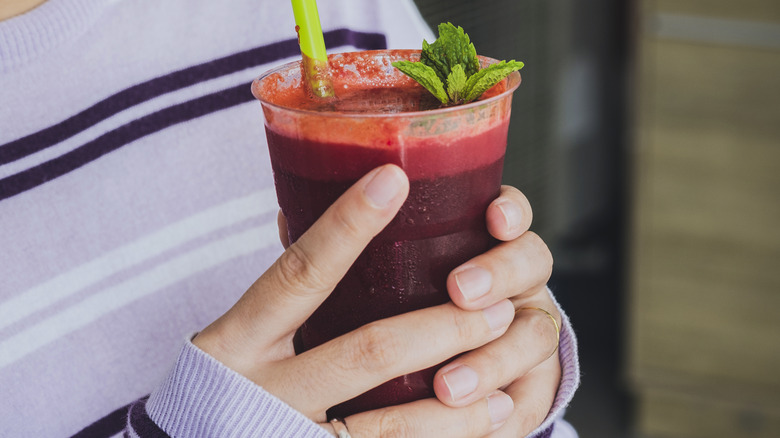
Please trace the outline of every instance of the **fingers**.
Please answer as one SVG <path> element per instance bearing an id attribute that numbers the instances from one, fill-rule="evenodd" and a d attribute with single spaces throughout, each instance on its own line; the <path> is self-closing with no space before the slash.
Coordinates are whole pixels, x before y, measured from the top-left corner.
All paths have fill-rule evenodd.
<path id="1" fill-rule="evenodd" d="M 473 310 L 486 307 L 502 299 L 518 296 L 537 289 L 548 281 L 551 275 L 553 262 L 551 254 L 547 246 L 537 234 L 527 231 L 518 238 L 508 242 L 504 242 L 489 251 L 474 258 L 452 271 L 447 280 L 447 288 L 452 301 L 461 308 Z"/>
<path id="2" fill-rule="evenodd" d="M 490 204 L 486 213 L 488 231 L 496 238 L 503 241 L 508 241 L 516 238 L 529 229 L 532 221 L 532 210 L 529 201 L 520 191 L 513 187 L 507 186 L 502 186 L 499 197 Z"/>
<path id="3" fill-rule="evenodd" d="M 526 436 L 538 427 L 546 418 L 554 402 L 561 376 L 561 369 L 557 353 L 525 376 L 508 386 L 505 390 L 514 400 L 514 409 L 506 423 L 493 433 L 488 436 L 491 438 L 513 438 Z"/>
<path id="4" fill-rule="evenodd" d="M 496 389 L 504 386 L 526 375 L 550 357 L 556 350 L 558 343 L 557 327 L 546 313 L 533 309 L 525 309 L 517 312 L 514 322 L 503 336 L 477 349 L 459 357 L 438 371 L 434 380 L 434 387 L 437 397 L 445 404 L 456 407 L 470 404 Z M 546 310 L 550 309 L 554 317 L 559 318 L 551 301 L 537 306 Z M 557 388 L 557 382 L 553 382 L 552 388 Z"/>
<path id="5" fill-rule="evenodd" d="M 264 385 L 269 392 L 273 393 L 305 414 L 321 412 L 329 407 L 352 398 L 395 377 L 433 366 L 461 352 L 473 349 L 501 336 L 513 320 L 514 308 L 509 300 L 504 300 L 489 308 L 477 311 L 463 311 L 450 303 L 401 315 L 371 323 L 325 344 L 279 363 L 273 370 L 265 372 Z"/>
<path id="6" fill-rule="evenodd" d="M 352 438 L 387 437 L 424 438 L 431 437 L 466 438 L 482 437 L 504 424 L 514 411 L 514 405 L 511 397 L 499 390 L 485 398 L 465 407 L 457 409 L 449 408 L 435 399 L 428 399 L 393 407 L 357 414 L 349 417 L 345 420 Z"/>

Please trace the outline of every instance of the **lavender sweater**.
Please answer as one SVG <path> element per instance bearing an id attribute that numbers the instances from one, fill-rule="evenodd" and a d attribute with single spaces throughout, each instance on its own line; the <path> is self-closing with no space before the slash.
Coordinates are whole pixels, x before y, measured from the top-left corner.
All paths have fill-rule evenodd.
<path id="1" fill-rule="evenodd" d="M 265 391 L 194 347 L 187 339 L 228 309 L 282 251 L 276 236 L 276 205 L 260 110 L 249 91 L 249 81 L 271 66 L 299 57 L 289 5 L 269 0 L 237 0 L 227 3 L 204 0 L 50 0 L 29 13 L 0 22 L 0 394 L 0 437 L 151 437 L 162 436 L 185 437 L 330 437 L 329 433 Z M 331 51 L 390 47 L 413 48 L 431 34 L 409 0 L 328 0 L 319 7 Z M 573 437 L 577 435 L 560 418 L 579 381 L 575 337 L 565 316 L 560 346 L 563 378 L 552 411 L 535 436 Z"/>

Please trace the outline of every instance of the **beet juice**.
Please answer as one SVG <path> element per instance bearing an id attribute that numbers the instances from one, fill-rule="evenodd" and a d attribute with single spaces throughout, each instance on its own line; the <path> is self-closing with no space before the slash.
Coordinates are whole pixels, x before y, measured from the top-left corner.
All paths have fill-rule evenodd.
<path id="1" fill-rule="evenodd" d="M 302 85 L 299 63 L 288 64 L 267 73 L 253 83 L 253 92 L 263 104 L 268 144 L 279 203 L 288 223 L 290 242 L 297 240 L 341 194 L 366 173 L 382 164 L 393 163 L 404 169 L 410 181 L 410 195 L 390 224 L 370 243 L 326 301 L 296 333 L 296 352 L 310 349 L 372 321 L 447 302 L 446 279 L 451 270 L 495 244 L 486 229 L 485 212 L 490 202 L 498 196 L 507 135 L 512 92 L 520 83 L 520 75 L 515 72 L 474 103 L 439 109 L 437 101 L 415 82 L 390 65 L 395 60 L 420 58 L 418 51 L 396 50 L 330 55 L 329 62 L 337 99 L 326 101 L 310 99 Z M 437 366 L 396 378 L 360 396 L 332 408 L 327 414 L 339 417 L 434 396 L 432 382 Z M 493 61 L 483 57 L 484 64 Z"/>

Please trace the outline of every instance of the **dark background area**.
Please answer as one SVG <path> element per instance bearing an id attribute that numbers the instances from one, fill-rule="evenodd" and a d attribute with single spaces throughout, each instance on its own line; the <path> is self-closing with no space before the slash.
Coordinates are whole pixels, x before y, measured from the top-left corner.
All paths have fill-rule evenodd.
<path id="1" fill-rule="evenodd" d="M 500 59 L 515 59 L 526 63 L 522 71 L 523 82 L 514 97 L 504 181 L 522 190 L 531 201 L 535 217 L 532 229 L 541 235 L 551 248 L 555 259 L 554 274 L 549 284 L 571 319 L 579 340 L 583 382 L 566 415 L 582 437 L 625 437 L 628 433 L 631 402 L 627 395 L 621 370 L 623 287 L 627 259 L 623 239 L 626 220 L 625 205 L 625 176 L 628 101 L 626 92 L 629 63 L 631 2 L 616 0 L 501 0 L 483 1 L 453 0 L 415 0 L 424 18 L 432 28 L 445 20 L 465 28 L 480 54 Z"/>

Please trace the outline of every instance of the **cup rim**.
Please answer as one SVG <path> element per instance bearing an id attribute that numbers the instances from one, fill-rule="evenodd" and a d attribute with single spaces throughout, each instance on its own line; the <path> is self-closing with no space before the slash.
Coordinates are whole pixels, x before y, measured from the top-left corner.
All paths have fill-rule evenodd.
<path id="1" fill-rule="evenodd" d="M 262 98 L 254 92 L 254 84 L 258 83 L 269 76 L 291 68 L 300 66 L 301 60 L 296 60 L 275 67 L 266 71 L 253 80 L 252 92 L 255 98 L 263 104 L 273 108 L 302 114 L 315 115 L 319 117 L 356 118 L 398 118 L 423 115 L 432 116 L 479 107 L 502 99 L 513 93 L 518 88 L 522 81 L 521 74 L 517 71 L 513 72 L 504 79 L 507 83 L 507 88 L 501 93 L 482 100 L 476 100 L 465 104 L 420 111 L 407 111 L 391 113 L 373 113 L 369 112 L 363 113 L 334 112 L 318 111 L 281 105 Z M 422 50 L 406 49 L 387 49 L 379 50 L 356 51 L 360 53 L 370 54 L 374 53 L 378 55 L 383 54 L 397 53 L 402 54 L 406 53 L 410 55 L 420 54 Z M 499 62 L 499 60 L 484 56 L 478 55 L 481 61 L 486 61 L 490 64 Z M 333 57 L 355 52 L 340 52 L 327 55 L 329 59 Z"/>

